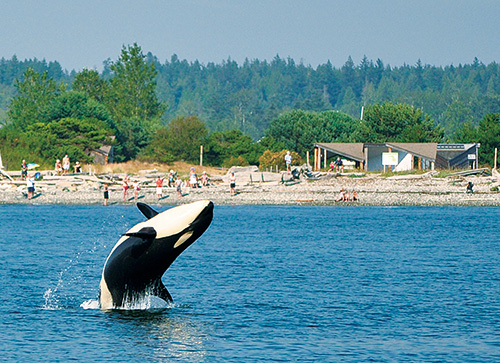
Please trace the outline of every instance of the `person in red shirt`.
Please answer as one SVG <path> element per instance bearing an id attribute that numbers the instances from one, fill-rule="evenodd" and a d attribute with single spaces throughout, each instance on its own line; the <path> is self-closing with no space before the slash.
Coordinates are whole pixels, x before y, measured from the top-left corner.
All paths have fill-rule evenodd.
<path id="1" fill-rule="evenodd" d="M 157 197 L 159 201 L 162 197 L 162 191 L 163 179 L 162 179 L 158 176 L 157 180 L 156 181 L 156 187 Z"/>

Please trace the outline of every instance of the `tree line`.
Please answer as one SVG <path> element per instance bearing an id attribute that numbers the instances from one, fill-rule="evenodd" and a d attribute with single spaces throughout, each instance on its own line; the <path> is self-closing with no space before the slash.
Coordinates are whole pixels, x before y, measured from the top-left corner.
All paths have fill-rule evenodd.
<path id="1" fill-rule="evenodd" d="M 58 154 L 71 153 L 73 158 L 89 162 L 88 151 L 105 143 L 114 144 L 116 161 L 135 159 L 166 162 L 177 160 L 196 161 L 199 156 L 199 145 L 205 145 L 205 161 L 213 165 L 263 164 L 272 159 L 268 152 L 278 153 L 285 149 L 297 152 L 298 159 L 311 149 L 314 142 L 428 142 L 433 141 L 482 142 L 486 160 L 491 164 L 493 145 L 499 141 L 498 112 L 500 108 L 500 67 L 495 63 L 484 65 L 475 59 L 473 64 L 444 67 L 423 66 L 420 61 L 414 66 L 391 67 L 365 58 L 357 67 L 350 57 L 340 70 L 327 63 L 314 68 L 276 57 L 271 61 L 245 61 L 241 66 L 230 59 L 220 64 L 181 61 L 175 55 L 163 64 L 150 53 L 144 55 L 140 45 L 124 46 L 118 61 L 107 60 L 102 73 L 89 69 L 70 73 L 63 71 L 57 62 L 0 60 L 0 108 L 2 156 L 14 164 L 24 158 L 53 160 Z M 359 116 L 363 105 L 364 111 L 363 121 Z"/>

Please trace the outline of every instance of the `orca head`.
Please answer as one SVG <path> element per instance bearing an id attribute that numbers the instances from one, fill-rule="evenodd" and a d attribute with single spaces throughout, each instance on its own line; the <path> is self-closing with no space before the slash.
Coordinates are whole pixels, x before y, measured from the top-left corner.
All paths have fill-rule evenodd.
<path id="1" fill-rule="evenodd" d="M 171 208 L 161 213 L 156 212 L 146 205 L 138 206 L 141 211 L 149 219 L 134 226 L 121 237 L 112 250 L 106 261 L 103 271 L 100 288 L 100 296 L 101 308 L 106 309 L 122 306 L 125 302 L 126 297 L 142 296 L 147 292 L 152 293 L 167 301 L 173 301 L 162 282 L 161 277 L 176 258 L 199 237 L 203 234 L 212 221 L 214 204 L 210 201 L 204 200 Z"/>

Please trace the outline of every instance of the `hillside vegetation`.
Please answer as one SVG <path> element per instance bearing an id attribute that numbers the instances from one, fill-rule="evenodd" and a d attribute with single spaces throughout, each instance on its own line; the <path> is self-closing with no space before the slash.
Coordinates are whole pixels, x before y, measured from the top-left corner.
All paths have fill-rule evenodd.
<path id="1" fill-rule="evenodd" d="M 416 142 L 483 142 L 486 159 L 491 164 L 493 146 L 500 141 L 498 119 L 500 107 L 500 66 L 495 63 L 485 65 L 475 58 L 472 64 L 441 67 L 425 65 L 418 61 L 413 65 L 395 67 L 365 58 L 357 65 L 349 58 L 341 68 L 335 68 L 329 63 L 313 67 L 277 56 L 271 61 L 247 60 L 241 65 L 230 59 L 219 64 L 191 62 L 173 57 L 163 63 L 150 53 L 144 55 L 139 45 L 123 46 L 121 57 L 117 61 L 106 60 L 102 73 L 87 69 L 80 72 L 62 70 L 60 63 L 34 59 L 21 61 L 14 57 L 0 60 L 0 111 L 2 155 L 10 163 L 18 163 L 23 157 L 49 164 L 66 153 L 86 162 L 88 151 L 104 143 L 114 144 L 116 161 L 139 159 L 144 161 L 171 162 L 177 160 L 192 161 L 198 159 L 200 145 L 204 145 L 208 164 L 229 166 L 235 163 L 258 163 L 265 150 L 279 152 L 286 148 L 301 153 L 311 149 L 313 142 L 397 141 Z M 364 117 L 360 120 L 363 107 Z"/>

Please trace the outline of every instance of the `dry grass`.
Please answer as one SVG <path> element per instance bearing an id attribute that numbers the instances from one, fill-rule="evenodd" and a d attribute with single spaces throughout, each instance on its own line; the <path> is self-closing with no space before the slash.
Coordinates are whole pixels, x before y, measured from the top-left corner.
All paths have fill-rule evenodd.
<path id="1" fill-rule="evenodd" d="M 135 161 L 129 161 L 124 163 L 112 163 L 105 165 L 92 165 L 92 170 L 96 173 L 100 174 L 111 173 L 125 173 L 133 175 L 138 174 L 142 171 L 149 171 L 156 170 L 167 174 L 171 169 L 182 175 L 188 175 L 191 167 L 194 167 L 198 175 L 205 171 L 210 175 L 225 175 L 228 169 L 221 168 L 217 168 L 206 166 L 201 167 L 198 165 L 188 163 L 180 161 L 172 164 L 150 163 Z M 84 171 L 88 170 L 89 166 L 84 166 Z"/>

